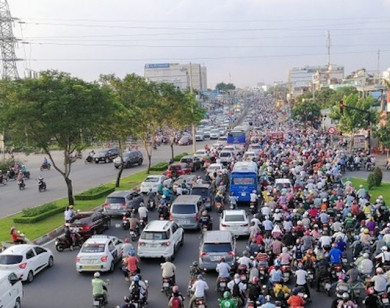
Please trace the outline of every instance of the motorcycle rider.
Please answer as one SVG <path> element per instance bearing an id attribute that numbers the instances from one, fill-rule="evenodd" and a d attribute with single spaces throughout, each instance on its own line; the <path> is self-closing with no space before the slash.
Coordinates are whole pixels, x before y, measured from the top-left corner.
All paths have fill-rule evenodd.
<path id="1" fill-rule="evenodd" d="M 124 298 L 124 303 L 125 301 L 124 305 L 121 306 L 123 307 L 118 306 L 115 308 L 136 308 L 136 307 L 126 295 Z"/>
<path id="2" fill-rule="evenodd" d="M 191 308 L 193 307 L 193 303 L 196 299 L 197 298 L 204 298 L 206 301 L 205 295 L 205 291 L 209 289 L 207 282 L 204 280 L 202 275 L 198 275 L 197 279 L 194 283 L 191 289 L 192 293 L 193 291 L 193 295 L 191 298 L 189 302 L 189 306 L 187 307 Z"/>
<path id="3" fill-rule="evenodd" d="M 251 281 L 251 283 L 249 283 L 248 290 L 248 296 L 249 300 L 253 301 L 254 305 L 254 308 L 257 308 L 257 303 L 256 303 L 262 295 L 262 289 L 260 285 L 259 284 L 259 278 L 257 277 L 253 277 Z"/>
<path id="4" fill-rule="evenodd" d="M 371 278 L 371 281 L 374 282 L 374 287 L 375 293 L 379 293 L 387 291 L 386 290 L 387 284 L 387 280 L 383 270 L 382 268 L 377 268 L 376 271 L 376 275 Z"/>
<path id="5" fill-rule="evenodd" d="M 172 287 L 172 294 L 169 299 L 168 304 L 168 308 L 184 308 L 184 299 L 183 295 L 179 292 L 179 287 L 176 285 Z"/>
<path id="6" fill-rule="evenodd" d="M 367 289 L 367 294 L 368 294 L 366 298 L 364 299 L 364 303 L 366 308 L 377 308 L 379 305 L 377 296 L 375 295 L 374 288 L 371 287 Z"/>
<path id="7" fill-rule="evenodd" d="M 21 183 L 23 186 L 24 182 L 24 175 L 22 170 L 19 170 L 17 177 L 18 184 L 19 183 Z"/>
<path id="8" fill-rule="evenodd" d="M 165 258 L 165 262 L 160 264 L 162 271 L 162 279 L 169 279 L 173 286 L 176 282 L 175 280 L 175 276 L 176 266 L 171 262 L 171 258 L 170 257 L 166 257 L 168 258 Z M 165 290 L 161 289 L 162 292 Z"/>
<path id="9" fill-rule="evenodd" d="M 342 300 L 338 300 L 337 303 L 337 308 L 356 308 L 359 306 L 349 299 L 349 294 L 345 292 L 342 296 Z"/>
<path id="10" fill-rule="evenodd" d="M 69 205 L 64 212 L 64 215 L 65 223 L 71 223 L 71 222 L 73 218 L 76 213 L 73 208 L 75 207 L 73 205 Z"/>
<path id="11" fill-rule="evenodd" d="M 238 259 L 238 263 L 241 265 L 245 265 L 247 269 L 248 269 L 253 266 L 252 260 L 249 258 L 249 254 L 248 251 L 244 250 L 243 255 L 243 256 Z"/>
<path id="12" fill-rule="evenodd" d="M 13 243 L 16 244 L 26 244 L 26 240 L 24 236 L 17 231 L 16 227 L 11 227 L 10 229 L 10 233 L 12 240 Z"/>
<path id="13" fill-rule="evenodd" d="M 217 264 L 216 269 L 216 270 L 218 274 L 217 281 L 217 285 L 220 278 L 222 278 L 230 279 L 230 274 L 231 266 L 226 262 L 224 257 L 222 257 L 219 264 Z"/>
<path id="14" fill-rule="evenodd" d="M 234 276 L 234 278 L 228 283 L 227 287 L 229 288 L 233 298 L 237 298 L 241 302 L 242 306 L 245 302 L 245 292 L 247 288 L 247 285 L 242 282 L 241 283 L 240 275 L 236 273 Z"/>
<path id="15" fill-rule="evenodd" d="M 207 226 L 208 230 L 209 229 L 211 222 L 211 218 L 207 211 L 205 210 L 203 211 L 202 212 L 198 222 L 200 225 L 202 229 L 204 227 L 202 226 Z"/>
<path id="16" fill-rule="evenodd" d="M 236 209 L 237 207 L 237 205 L 238 197 L 234 196 L 234 194 L 232 191 L 229 197 L 230 205 L 231 210 L 232 209 Z"/>
<path id="17" fill-rule="evenodd" d="M 287 301 L 287 302 L 289 305 L 289 307 L 294 308 L 303 307 L 305 303 L 304 299 L 298 295 L 299 291 L 298 288 L 295 288 L 293 291 L 293 293 L 289 298 Z"/>
<path id="18" fill-rule="evenodd" d="M 225 291 L 223 294 L 224 299 L 221 301 L 219 307 L 222 308 L 235 308 L 237 307 L 235 303 L 231 298 L 231 295 L 229 291 Z"/>
<path id="19" fill-rule="evenodd" d="M 373 262 L 369 259 L 369 255 L 368 253 L 364 253 L 363 255 L 363 259 L 358 263 L 356 263 L 357 266 L 360 272 L 364 275 L 370 276 L 374 267 Z"/>
<path id="20" fill-rule="evenodd" d="M 137 257 L 135 255 L 135 250 L 130 250 L 129 254 L 123 261 L 124 265 L 126 265 L 126 268 L 124 272 L 125 278 L 126 281 L 130 281 L 129 276 L 130 274 L 135 273 L 139 273 L 140 271 L 138 266 L 139 262 Z"/>
<path id="21" fill-rule="evenodd" d="M 92 285 L 92 294 L 94 298 L 97 297 L 103 296 L 103 300 L 104 304 L 107 304 L 107 293 L 106 295 L 107 289 L 107 283 L 100 279 L 100 274 L 99 272 L 95 272 L 94 274 L 94 278 L 93 278 L 91 283 Z"/>
<path id="22" fill-rule="evenodd" d="M 147 296 L 147 287 L 145 283 L 141 278 L 140 275 L 135 275 L 132 280 L 132 282 L 130 285 L 129 290 L 131 299 L 137 302 L 137 301 L 146 304 Z"/>
<path id="23" fill-rule="evenodd" d="M 148 212 L 149 212 L 144 203 L 142 202 L 141 202 L 138 209 L 139 219 L 144 221 L 145 226 L 146 225 L 148 221 Z"/>
<path id="24" fill-rule="evenodd" d="M 320 290 L 320 283 L 326 279 L 330 278 L 329 266 L 329 262 L 328 259 L 323 257 L 316 262 L 315 266 L 316 272 L 315 276 L 317 277 L 317 292 L 321 291 Z"/>
<path id="25" fill-rule="evenodd" d="M 138 218 L 136 216 L 135 212 L 132 212 L 130 216 L 130 218 L 128 218 L 129 224 L 129 230 L 132 231 L 136 232 L 138 235 L 139 231 L 139 226 L 140 222 Z"/>
<path id="26" fill-rule="evenodd" d="M 64 234 L 65 238 L 68 242 L 70 246 L 70 250 L 73 251 L 73 247 L 75 244 L 75 236 L 72 235 L 72 230 L 70 228 L 68 223 L 66 223 L 64 229 Z"/>
<path id="27" fill-rule="evenodd" d="M 308 274 L 306 270 L 304 270 L 302 264 L 298 264 L 298 269 L 295 273 L 296 279 L 296 287 L 305 289 L 305 292 L 308 296 L 308 301 L 310 301 L 310 297 L 311 297 L 309 288 L 307 282 L 307 280 Z"/>
<path id="28" fill-rule="evenodd" d="M 382 252 L 376 256 L 375 255 L 375 259 L 381 266 L 390 265 L 390 252 L 388 252 L 388 250 L 387 246 L 384 246 L 380 248 Z"/>

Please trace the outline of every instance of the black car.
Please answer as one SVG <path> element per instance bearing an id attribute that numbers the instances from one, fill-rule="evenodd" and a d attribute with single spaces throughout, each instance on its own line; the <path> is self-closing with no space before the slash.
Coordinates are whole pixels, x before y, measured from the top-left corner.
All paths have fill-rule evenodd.
<path id="1" fill-rule="evenodd" d="M 103 213 L 95 211 L 97 212 L 78 212 L 72 219 L 69 226 L 72 231 L 79 233 L 83 237 L 88 237 L 92 235 L 97 233 L 101 233 L 105 230 L 109 229 L 111 222 L 111 218 L 107 215 Z"/>
<path id="2" fill-rule="evenodd" d="M 100 162 L 106 162 L 104 163 L 112 162 L 119 154 L 119 149 L 117 148 L 108 148 L 110 149 L 106 149 L 100 150 L 96 153 L 93 156 L 93 160 L 94 160 L 96 164 Z"/>
<path id="3" fill-rule="evenodd" d="M 136 150 L 134 151 L 128 151 L 124 152 L 122 156 L 123 162 L 125 168 L 128 168 L 135 165 L 141 166 L 143 162 L 143 156 L 141 152 Z M 119 156 L 114 159 L 114 167 L 118 169 L 121 165 L 121 159 Z"/>
<path id="4" fill-rule="evenodd" d="M 182 163 L 186 164 L 191 168 L 192 172 L 196 172 L 197 170 L 201 169 L 201 161 L 198 157 L 194 156 L 185 156 L 181 158 L 180 163 Z"/>

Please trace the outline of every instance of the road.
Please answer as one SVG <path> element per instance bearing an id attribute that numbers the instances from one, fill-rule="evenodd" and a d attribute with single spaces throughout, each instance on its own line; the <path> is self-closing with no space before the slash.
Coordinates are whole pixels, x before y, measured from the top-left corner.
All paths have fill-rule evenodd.
<path id="1" fill-rule="evenodd" d="M 24 308 L 48 308 L 56 305 L 62 308 L 92 307 L 91 282 L 92 274 L 78 274 L 75 268 L 75 258 L 78 251 L 65 251 L 61 253 L 56 252 L 53 243 L 47 246 L 54 251 L 55 264 L 53 268 L 45 270 L 39 274 L 31 284 L 25 284 Z M 184 246 L 179 250 L 174 262 L 177 267 L 176 279 L 181 291 L 186 292 L 189 279 L 189 268 L 192 262 L 198 259 L 199 236 L 199 232 L 190 232 L 186 231 Z M 141 260 L 142 277 L 149 281 L 149 308 L 158 308 L 167 307 L 167 299 L 164 294 L 160 293 L 161 283 L 161 271 L 159 265 L 162 260 L 152 260 Z M 113 273 L 103 275 L 103 279 L 110 279 L 109 296 L 109 308 L 122 304 L 123 296 L 128 295 L 129 282 L 126 282 L 118 266 Z M 210 288 L 207 297 L 208 307 L 211 308 L 217 307 L 216 279 L 217 277 L 215 273 L 208 272 L 205 276 Z M 332 299 L 321 293 L 311 290 L 313 301 L 309 306 L 320 308 L 329 308 L 331 304 Z M 114 221 L 113 219 L 112 228 L 105 233 L 124 238 L 128 233 L 120 228 L 115 228 L 115 222 L 120 223 L 120 220 Z M 242 252 L 245 248 L 247 240 L 245 237 L 238 240 L 238 251 Z M 216 213 L 212 212 L 214 223 L 214 229 L 218 228 L 218 218 Z M 155 211 L 150 218 L 156 218 L 157 215 Z M 185 308 L 189 304 L 187 298 Z"/>
<path id="2" fill-rule="evenodd" d="M 20 192 L 16 181 L 9 181 L 6 186 L 0 185 L 0 207 L 1 205 L 0 217 L 4 217 L 18 212 L 25 208 L 36 206 L 62 198 L 67 197 L 67 190 L 65 182 L 61 174 L 54 169 L 41 171 L 39 169 L 45 155 L 41 154 L 36 154 L 27 156 L 18 152 L 14 158 L 23 162 L 31 173 L 31 179 L 26 181 L 26 189 Z M 99 185 L 114 181 L 118 171 L 111 163 L 106 164 L 102 163 L 96 164 L 95 163 L 85 164 L 84 159 L 76 162 L 72 166 L 70 177 L 73 183 L 74 193 L 78 193 Z M 152 154 L 152 164 L 169 160 L 171 156 L 170 146 L 162 145 Z M 145 169 L 148 163 L 146 154 L 143 148 L 140 149 L 144 156 L 144 165 L 123 170 L 122 178 Z M 35 181 L 40 175 L 43 176 L 47 184 L 47 191 L 42 193 L 38 192 L 37 182 Z M 175 146 L 175 155 L 185 152 L 192 153 L 192 145 L 188 146 Z M 58 151 L 53 152 L 54 161 L 60 162 L 62 153 Z M 211 141 L 197 142 L 197 148 L 203 148 L 204 144 L 214 142 L 210 140 Z M 85 150 L 84 156 L 85 158 L 87 153 Z"/>

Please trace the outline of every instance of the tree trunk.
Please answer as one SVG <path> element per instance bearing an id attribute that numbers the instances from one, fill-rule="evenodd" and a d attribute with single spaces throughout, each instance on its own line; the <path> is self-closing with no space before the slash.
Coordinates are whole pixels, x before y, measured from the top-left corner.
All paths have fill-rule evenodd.
<path id="1" fill-rule="evenodd" d="M 171 149 L 171 157 L 173 161 L 174 158 L 174 144 L 173 141 L 170 145 Z"/>
<path id="2" fill-rule="evenodd" d="M 74 199 L 73 195 L 72 180 L 68 177 L 64 177 L 65 179 L 65 181 L 67 185 L 68 199 L 69 205 L 74 205 Z"/>

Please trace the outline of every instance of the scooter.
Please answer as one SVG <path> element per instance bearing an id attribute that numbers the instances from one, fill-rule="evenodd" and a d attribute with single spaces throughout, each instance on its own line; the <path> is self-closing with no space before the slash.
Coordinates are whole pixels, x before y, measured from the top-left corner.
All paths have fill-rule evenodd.
<path id="1" fill-rule="evenodd" d="M 128 230 L 130 226 L 130 223 L 128 219 L 129 215 L 128 217 L 129 214 L 126 215 L 125 213 L 122 218 L 122 226 L 123 230 Z"/>
<path id="2" fill-rule="evenodd" d="M 256 203 L 258 202 L 250 202 L 249 210 L 252 215 L 253 215 L 257 212 L 257 208 Z"/>
<path id="3" fill-rule="evenodd" d="M 40 171 L 43 171 L 45 169 L 50 170 L 51 166 L 51 164 L 49 163 L 45 164 L 42 164 L 40 168 Z"/>
<path id="4" fill-rule="evenodd" d="M 60 236 L 62 237 L 58 237 L 55 242 L 55 247 L 58 252 L 62 252 L 66 249 L 68 249 L 71 247 L 70 243 L 65 236 Z M 84 238 L 79 235 L 75 235 L 75 244 L 72 246 L 74 247 L 76 246 L 81 247 L 86 238 Z"/>
<path id="5" fill-rule="evenodd" d="M 162 281 L 162 292 L 168 297 L 170 296 L 172 292 L 173 280 L 172 278 L 163 278 Z"/>
<path id="6" fill-rule="evenodd" d="M 108 299 L 108 295 L 107 288 L 103 286 L 106 297 L 103 295 L 93 296 L 93 307 L 101 308 L 105 306 L 108 302 L 107 297 Z M 109 285 L 109 280 L 106 281 L 107 285 Z"/>
<path id="7" fill-rule="evenodd" d="M 229 279 L 227 278 L 218 278 L 217 287 L 217 291 L 218 291 L 222 294 L 226 291 L 228 290 L 227 285 L 229 281 Z"/>
<path id="8" fill-rule="evenodd" d="M 200 298 L 197 297 L 194 302 L 194 308 L 204 308 L 208 307 L 206 305 L 205 298 L 203 297 L 198 297 Z"/>
<path id="9" fill-rule="evenodd" d="M 24 190 L 25 188 L 25 184 L 23 180 L 22 181 L 18 181 L 19 190 Z"/>
<path id="10" fill-rule="evenodd" d="M 136 241 L 138 237 L 139 233 L 138 228 L 134 228 L 136 229 L 130 229 L 130 237 L 132 241 Z"/>
<path id="11" fill-rule="evenodd" d="M 40 179 L 39 181 L 38 179 L 38 188 L 39 192 L 43 192 L 46 191 L 46 183 L 42 180 L 44 179 Z"/>

